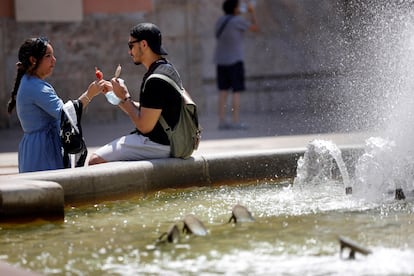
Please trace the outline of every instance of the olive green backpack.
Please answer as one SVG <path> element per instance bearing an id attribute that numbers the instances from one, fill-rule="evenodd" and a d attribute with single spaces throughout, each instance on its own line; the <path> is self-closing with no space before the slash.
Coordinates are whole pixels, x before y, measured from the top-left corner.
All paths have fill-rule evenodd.
<path id="1" fill-rule="evenodd" d="M 152 78 L 159 78 L 169 83 L 177 92 L 181 94 L 182 104 L 179 119 L 174 129 L 169 126 L 161 114 L 159 121 L 166 133 L 170 141 L 171 151 L 171 156 L 174 157 L 186 159 L 190 157 L 193 151 L 197 149 L 201 138 L 201 129 L 198 120 L 197 107 L 186 90 L 178 85 L 174 80 L 165 74 L 157 73 L 153 73 L 148 77 L 146 81 Z"/>

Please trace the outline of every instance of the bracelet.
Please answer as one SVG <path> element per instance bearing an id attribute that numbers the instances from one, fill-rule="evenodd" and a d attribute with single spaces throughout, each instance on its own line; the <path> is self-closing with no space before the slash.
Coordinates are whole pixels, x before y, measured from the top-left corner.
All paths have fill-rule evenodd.
<path id="1" fill-rule="evenodd" d="M 88 101 L 89 104 L 91 101 L 91 99 L 87 96 L 86 92 L 84 95 L 85 97 Z"/>

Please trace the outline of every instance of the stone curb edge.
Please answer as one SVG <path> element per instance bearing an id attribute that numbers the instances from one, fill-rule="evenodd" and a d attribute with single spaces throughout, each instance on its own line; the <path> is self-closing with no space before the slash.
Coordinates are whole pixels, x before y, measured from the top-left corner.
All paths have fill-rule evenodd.
<path id="1" fill-rule="evenodd" d="M 0 221 L 15 216 L 36 215 L 34 214 L 44 215 L 48 213 L 54 216 L 64 213 L 64 206 L 84 202 L 94 202 L 110 198 L 114 199 L 124 196 L 131 196 L 137 194 L 143 194 L 171 188 L 199 187 L 226 184 L 247 183 L 253 181 L 273 181 L 295 177 L 297 161 L 305 153 L 305 147 L 297 149 L 284 149 L 269 151 L 260 151 L 229 154 L 197 155 L 186 160 L 172 158 L 143 161 L 113 162 L 89 167 L 1 176 L 0 181 Z M 341 148 L 343 158 L 346 164 L 353 165 L 362 152 L 360 146 L 349 146 Z"/>

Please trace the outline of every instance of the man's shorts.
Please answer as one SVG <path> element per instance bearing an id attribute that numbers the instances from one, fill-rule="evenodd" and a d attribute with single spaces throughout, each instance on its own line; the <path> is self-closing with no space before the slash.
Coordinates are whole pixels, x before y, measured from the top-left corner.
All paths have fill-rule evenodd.
<path id="1" fill-rule="evenodd" d="M 231 89 L 234 92 L 240 92 L 245 90 L 245 77 L 244 65 L 242 61 L 241 61 L 231 65 L 217 65 L 217 84 L 219 90 L 227 90 Z"/>
<path id="2" fill-rule="evenodd" d="M 133 161 L 153 159 L 164 158 L 170 157 L 170 145 L 165 145 L 159 144 L 152 141 L 147 137 L 139 134 L 133 133 L 119 138 L 105 145 L 97 150 L 95 154 L 109 162 L 116 161 Z"/>

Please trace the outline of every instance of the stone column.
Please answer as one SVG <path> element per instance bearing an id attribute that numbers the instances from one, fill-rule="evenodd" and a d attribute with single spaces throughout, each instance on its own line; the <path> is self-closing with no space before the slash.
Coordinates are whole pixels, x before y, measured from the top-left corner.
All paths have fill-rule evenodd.
<path id="1" fill-rule="evenodd" d="M 204 98 L 202 94 L 202 83 L 201 79 L 202 57 L 200 42 L 200 35 L 197 26 L 198 8 L 199 6 L 198 1 L 186 0 L 177 0 L 173 1 L 155 1 L 154 6 L 154 22 L 161 29 L 163 37 L 163 43 L 169 54 L 167 57 L 176 67 L 180 74 L 185 87 L 189 92 L 199 107 L 203 105 L 202 102 Z"/>

